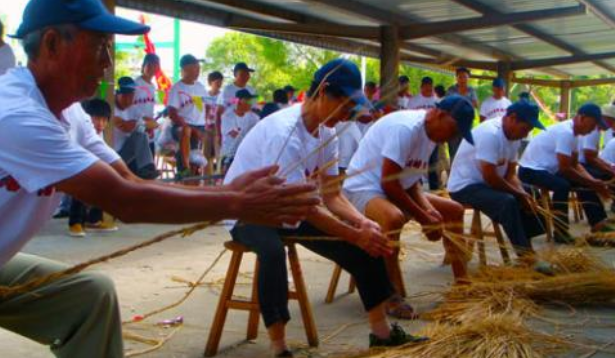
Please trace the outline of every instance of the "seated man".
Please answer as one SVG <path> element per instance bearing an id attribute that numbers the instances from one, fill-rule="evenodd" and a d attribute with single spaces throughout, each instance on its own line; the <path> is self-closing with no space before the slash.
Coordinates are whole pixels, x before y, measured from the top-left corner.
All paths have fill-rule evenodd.
<path id="1" fill-rule="evenodd" d="M 609 163 L 605 161 L 598 155 L 602 136 L 602 131 L 598 128 L 593 131 L 589 134 L 579 138 L 579 161 L 588 173 L 596 179 L 597 179 L 607 182 L 611 180 L 615 177 L 615 169 Z M 615 105 L 606 105 L 602 107 L 603 117 L 610 129 L 615 127 Z M 615 209 L 615 205 L 611 205 L 611 210 Z M 614 188 L 610 188 L 612 192 L 615 192 Z"/>
<path id="2" fill-rule="evenodd" d="M 589 103 L 579 108 L 574 118 L 552 125 L 532 139 L 529 143 L 520 161 L 519 177 L 523 183 L 541 188 L 545 188 L 553 192 L 552 198 L 555 218 L 554 224 L 555 228 L 554 236 L 555 242 L 572 244 L 576 240 L 569 234 L 569 195 L 571 189 L 577 189 L 579 199 L 582 203 L 589 222 L 593 231 L 609 230 L 605 211 L 598 194 L 606 197 L 610 196 L 608 186 L 603 182 L 593 178 L 578 162 L 578 136 L 588 135 L 599 126 L 603 129 L 607 127 L 602 117 L 601 109 L 597 105 Z"/>
<path id="3" fill-rule="evenodd" d="M 539 109 L 535 104 L 523 100 L 509 106 L 504 116 L 485 121 L 473 130 L 474 146 L 463 141 L 452 164 L 451 173 L 448 183 L 448 189 L 452 198 L 461 203 L 477 209 L 502 226 L 513 246 L 521 262 L 528 265 L 536 264 L 531 238 L 544 233 L 544 226 L 531 210 L 533 198 L 527 193 L 516 174 L 516 169 L 520 140 L 526 137 L 533 128 L 545 129 L 538 119 Z M 548 266 L 541 263 L 535 268 L 547 274 Z"/>
<path id="4" fill-rule="evenodd" d="M 168 110 L 170 119 L 173 123 L 173 127 L 172 131 L 174 139 L 180 143 L 180 149 L 176 156 L 177 160 L 178 176 L 179 178 L 191 176 L 192 172 L 190 169 L 190 151 L 197 148 L 204 134 L 205 128 L 205 117 L 204 98 L 208 96 L 205 88 L 198 80 L 201 68 L 198 60 L 192 55 L 183 55 L 180 61 L 181 73 L 181 80 L 174 84 L 169 92 L 168 101 Z"/>
<path id="5" fill-rule="evenodd" d="M 350 163 L 348 170 L 349 178 L 343 183 L 344 192 L 357 210 L 378 223 L 391 240 L 399 241 L 401 230 L 407 221 L 412 217 L 421 224 L 428 239 L 434 241 L 443 238 L 444 246 L 451 261 L 455 279 L 463 279 L 466 275 L 465 260 L 457 245 L 463 244 L 451 242 L 460 237 L 452 237 L 445 232 L 463 235 L 463 222 L 464 210 L 461 205 L 451 200 L 427 193 L 423 193 L 421 179 L 427 171 L 429 158 L 437 143 L 442 143 L 459 134 L 471 141 L 471 127 L 475 112 L 470 102 L 460 96 L 454 95 L 446 98 L 429 111 L 401 111 L 390 114 L 380 119 L 367 133 Z M 395 286 L 398 295 L 392 299 L 389 305 L 389 313 L 399 317 L 410 317 L 414 315 L 410 306 L 403 303 L 401 297 L 405 292 L 399 261 L 399 249 L 394 254 L 386 259 L 389 276 Z"/>
<path id="6" fill-rule="evenodd" d="M 233 161 L 238 147 L 243 139 L 247 134 L 259 121 L 259 116 L 252 111 L 252 101 L 256 96 L 252 94 L 246 89 L 241 89 L 235 95 L 236 103 L 233 108 L 224 112 L 221 119 L 221 126 L 222 144 L 221 149 L 222 163 L 221 161 L 222 174 L 225 174 Z"/>
<path id="7" fill-rule="evenodd" d="M 297 226 L 284 230 L 241 222 L 235 225 L 231 232 L 233 240 L 245 245 L 255 252 L 260 262 L 259 268 L 258 293 L 260 309 L 271 340 L 273 350 L 277 357 L 291 357 L 285 342 L 285 327 L 290 318 L 288 307 L 288 282 L 285 247 L 281 239 L 285 236 L 336 236 L 340 241 L 300 241 L 303 246 L 339 264 L 355 278 L 360 296 L 371 325 L 370 346 L 394 346 L 420 340 L 407 334 L 398 326 L 390 327 L 386 319 L 385 304 L 393 292 L 382 257 L 391 253 L 387 240 L 382 234 L 378 225 L 356 211 L 340 191 L 337 181 L 338 170 L 335 162 L 338 158 L 334 127 L 339 121 L 349 119 L 353 107 L 367 103 L 361 92 L 361 76 L 357 67 L 350 61 L 340 59 L 330 62 L 317 71 L 306 102 L 277 112 L 258 123 L 241 143 L 234 161 L 227 174 L 225 181 L 230 182 L 244 172 L 266 164 L 278 163 L 281 172 L 290 184 L 318 179 L 322 185 L 321 193 L 324 206 L 320 207 Z"/>
<path id="8" fill-rule="evenodd" d="M 155 179 L 159 174 L 155 167 L 154 160 L 149 145 L 149 139 L 145 131 L 139 108 L 134 103 L 136 84 L 132 78 L 128 77 L 123 77 L 118 80 L 118 87 L 115 98 L 115 111 L 113 119 L 114 131 L 113 130 L 114 148 L 131 170 L 134 173 L 141 178 L 146 179 Z"/>

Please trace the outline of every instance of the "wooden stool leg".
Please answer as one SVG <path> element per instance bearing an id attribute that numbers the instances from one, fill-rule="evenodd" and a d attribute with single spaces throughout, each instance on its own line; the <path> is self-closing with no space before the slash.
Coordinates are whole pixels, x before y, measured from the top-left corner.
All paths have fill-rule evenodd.
<path id="1" fill-rule="evenodd" d="M 495 222 L 493 222 L 494 230 L 498 246 L 501 253 L 502 258 L 505 265 L 510 265 L 511 263 L 510 257 L 506 246 L 506 243 L 503 236 L 500 226 Z"/>
<path id="2" fill-rule="evenodd" d="M 316 326 L 313 315 L 312 308 L 309 301 L 303 276 L 295 244 L 288 244 L 288 253 L 291 271 L 295 285 L 296 294 L 299 303 L 305 329 L 309 345 L 312 347 L 317 347 L 319 343 L 318 335 Z"/>
<path id="3" fill-rule="evenodd" d="M 258 334 L 259 323 L 260 317 L 260 309 L 250 310 L 249 317 L 247 335 L 247 340 L 253 340 L 257 338 Z M 253 281 L 251 298 L 251 302 L 256 304 L 258 308 L 258 282 L 259 278 L 258 275 L 259 265 L 259 261 L 256 259 Z"/>
<path id="4" fill-rule="evenodd" d="M 234 289 L 239 271 L 243 253 L 239 252 L 233 252 L 222 291 L 211 328 L 205 351 L 205 357 L 211 357 L 216 355 L 218 350 L 228 311 L 228 307 L 227 302 L 232 299 Z"/>
<path id="5" fill-rule="evenodd" d="M 580 214 L 579 210 L 578 199 L 575 192 L 571 192 L 570 196 L 569 205 L 572 206 L 574 220 L 578 223 L 580 220 Z"/>
<path id="6" fill-rule="evenodd" d="M 351 294 L 355 292 L 356 288 L 356 282 L 353 276 L 350 276 L 349 282 L 348 293 Z"/>
<path id="7" fill-rule="evenodd" d="M 485 266 L 487 262 L 486 257 L 484 239 L 484 235 L 482 226 L 481 215 L 478 210 L 474 209 L 473 220 L 473 229 L 477 243 L 478 248 L 479 260 L 479 266 Z"/>
<path id="8" fill-rule="evenodd" d="M 550 214 L 545 217 L 545 227 L 547 242 L 553 242 L 553 227 L 554 229 L 553 219 L 551 216 L 552 211 L 550 202 L 549 191 L 545 189 L 540 189 L 540 195 L 541 201 L 543 208 Z"/>
<path id="9" fill-rule="evenodd" d="M 333 302 L 342 271 L 341 267 L 339 265 L 335 264 L 334 270 L 332 275 L 327 293 L 325 300 L 325 303 L 329 304 Z"/>

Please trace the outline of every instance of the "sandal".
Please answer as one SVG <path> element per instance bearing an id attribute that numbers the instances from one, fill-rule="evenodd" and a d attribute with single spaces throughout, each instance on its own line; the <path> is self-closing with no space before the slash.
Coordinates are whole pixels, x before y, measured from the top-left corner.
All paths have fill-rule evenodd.
<path id="1" fill-rule="evenodd" d="M 411 320 L 417 320 L 420 316 L 415 312 L 413 307 L 408 303 L 399 295 L 395 295 L 387 302 L 387 306 L 386 311 L 387 315 L 396 319 Z"/>

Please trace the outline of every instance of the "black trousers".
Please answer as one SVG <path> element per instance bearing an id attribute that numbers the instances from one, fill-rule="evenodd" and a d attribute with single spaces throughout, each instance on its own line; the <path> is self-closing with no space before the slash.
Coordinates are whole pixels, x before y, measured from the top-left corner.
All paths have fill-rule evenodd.
<path id="1" fill-rule="evenodd" d="M 102 221 L 103 217 L 103 212 L 101 209 L 94 207 L 89 207 L 85 204 L 74 198 L 72 198 L 71 204 L 69 212 L 69 225 L 82 224 L 87 223 L 94 224 Z"/>
<path id="2" fill-rule="evenodd" d="M 278 322 L 287 323 L 290 319 L 290 314 L 288 308 L 288 278 L 285 247 L 281 239 L 285 236 L 328 236 L 306 222 L 297 229 L 279 229 L 263 226 L 239 223 L 230 231 L 234 240 L 250 248 L 257 255 L 259 262 L 258 287 L 259 304 L 266 328 Z M 354 277 L 360 297 L 366 311 L 371 310 L 389 298 L 394 292 L 386 270 L 385 263 L 382 258 L 373 258 L 356 246 L 343 241 L 307 241 L 300 244 L 311 251 L 337 263 Z"/>

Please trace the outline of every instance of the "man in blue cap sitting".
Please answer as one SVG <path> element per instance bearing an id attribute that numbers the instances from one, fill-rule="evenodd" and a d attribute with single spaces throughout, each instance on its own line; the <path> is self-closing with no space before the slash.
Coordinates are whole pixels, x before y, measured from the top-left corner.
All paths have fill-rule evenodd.
<path id="1" fill-rule="evenodd" d="M 473 129 L 474 146 L 465 141 L 461 145 L 452 164 L 448 187 L 451 196 L 454 200 L 477 209 L 502 226 L 517 253 L 521 263 L 546 273 L 549 272 L 549 266 L 544 263 L 536 261 L 532 247 L 531 238 L 544 233 L 543 225 L 532 211 L 531 207 L 533 198 L 528 194 L 516 174 L 520 142 L 534 128 L 545 129 L 538 119 L 539 109 L 537 105 L 528 101 L 522 100 L 509 106 L 504 116 L 490 119 Z"/>
<path id="2" fill-rule="evenodd" d="M 599 196 L 610 197 L 609 187 L 603 181 L 593 178 L 578 161 L 579 151 L 578 141 L 580 136 L 588 135 L 598 127 L 606 130 L 607 126 L 603 118 L 600 107 L 592 103 L 586 103 L 579 108 L 574 118 L 552 125 L 531 140 L 519 163 L 519 177 L 524 183 L 551 191 L 555 218 L 554 227 L 554 240 L 559 243 L 572 244 L 576 242 L 569 232 L 569 194 L 572 189 L 577 189 L 577 194 L 587 216 L 592 232 L 612 230 L 607 222 L 607 216 Z"/>
<path id="3" fill-rule="evenodd" d="M 293 185 L 282 187 L 283 179 L 271 176 L 277 168 L 271 167 L 245 175 L 227 186 L 195 189 L 145 182 L 134 175 L 114 151 L 102 142 L 90 140 L 96 135 L 91 123 L 81 127 L 89 128 L 87 137 L 74 134 L 64 111 L 75 103 L 93 96 L 112 61 L 110 54 L 111 34 L 139 35 L 148 31 L 149 27 L 111 15 L 99 0 L 31 0 L 26 7 L 16 37 L 21 39 L 28 58 L 27 67 L 12 70 L 0 78 L 0 286 L 9 289 L 59 273 L 68 268 L 66 264 L 19 252 L 40 230 L 58 205 L 63 192 L 85 203 L 98 207 L 125 222 L 185 223 L 234 219 L 276 225 L 301 219 L 310 212 L 319 201 L 313 194 L 314 185 Z M 57 358 L 124 358 L 119 303 L 111 280 L 99 273 L 85 272 L 71 275 L 61 275 L 54 280 L 43 282 L 29 290 L 17 289 L 0 296 L 0 327 L 4 328 L 48 346 Z"/>
<path id="4" fill-rule="evenodd" d="M 416 341 L 421 339 L 407 334 L 398 326 L 390 327 L 386 317 L 385 306 L 393 291 L 382 257 L 392 254 L 386 238 L 378 225 L 356 210 L 341 192 L 337 181 L 338 173 L 338 144 L 334 127 L 338 122 L 348 120 L 357 106 L 369 105 L 362 91 L 361 75 L 356 65 L 347 60 L 339 59 L 328 63 L 316 72 L 305 103 L 287 108 L 270 115 L 255 126 L 241 143 L 225 179 L 227 183 L 247 171 L 277 162 L 289 183 L 300 183 L 314 181 L 321 183 L 322 200 L 325 207 L 320 208 L 292 228 L 282 230 L 260 225 L 254 225 L 238 222 L 231 231 L 234 240 L 245 245 L 255 252 L 259 260 L 258 285 L 259 305 L 276 357 L 292 357 L 286 345 L 285 327 L 290 318 L 288 307 L 288 285 L 285 249 L 282 236 L 335 236 L 341 241 L 299 241 L 306 248 L 337 263 L 354 277 L 364 308 L 367 312 L 371 330 L 370 346 L 393 346 Z"/>
<path id="5" fill-rule="evenodd" d="M 471 127 L 474 116 L 474 110 L 469 100 L 457 95 L 453 95 L 446 98 L 427 111 L 401 111 L 392 113 L 380 119 L 367 131 L 349 165 L 347 171 L 350 176 L 343 184 L 344 192 L 357 210 L 378 223 L 391 240 L 399 242 L 402 228 L 409 220 L 414 219 L 420 223 L 428 239 L 434 241 L 442 239 L 447 255 L 451 260 L 453 272 L 456 279 L 466 278 L 465 258 L 458 248 L 460 244 L 450 241 L 456 239 L 446 234 L 452 232 L 458 237 L 463 233 L 463 207 L 454 201 L 423 192 L 422 187 L 422 177 L 427 173 L 429 159 L 437 143 L 442 143 L 459 134 L 472 143 Z M 386 259 L 388 274 L 396 289 L 396 293 L 387 304 L 388 315 L 400 318 L 413 318 L 417 316 L 412 307 L 402 299 L 406 292 L 399 262 L 399 250 L 395 250 L 394 255 Z"/>

